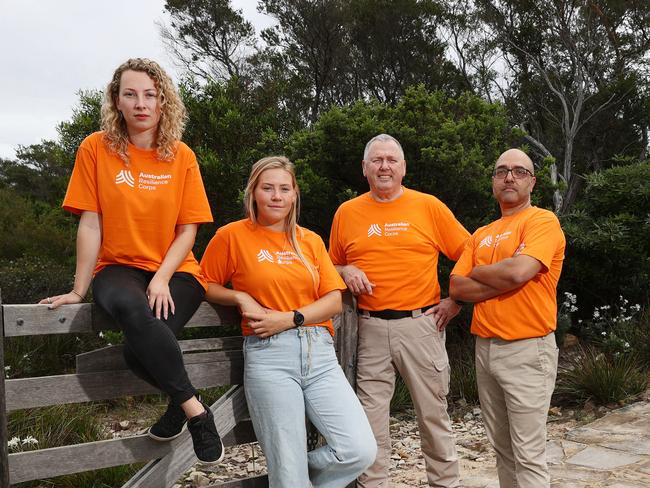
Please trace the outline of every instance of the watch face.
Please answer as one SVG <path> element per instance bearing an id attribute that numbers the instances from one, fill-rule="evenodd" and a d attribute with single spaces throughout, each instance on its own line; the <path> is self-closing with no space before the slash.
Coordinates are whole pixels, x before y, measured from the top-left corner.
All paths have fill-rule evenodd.
<path id="1" fill-rule="evenodd" d="M 294 312 L 294 318 L 293 320 L 295 325 L 298 326 L 302 326 L 304 323 L 304 315 L 298 311 L 296 309 Z"/>

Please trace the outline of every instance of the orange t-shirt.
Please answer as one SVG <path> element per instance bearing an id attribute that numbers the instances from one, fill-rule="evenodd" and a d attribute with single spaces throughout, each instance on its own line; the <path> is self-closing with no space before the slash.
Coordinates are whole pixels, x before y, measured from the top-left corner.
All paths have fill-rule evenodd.
<path id="1" fill-rule="evenodd" d="M 108 265 L 121 264 L 154 272 L 158 270 L 170 246 L 176 237 L 175 230 L 176 225 L 211 222 L 212 216 L 195 155 L 184 143 L 180 142 L 174 160 L 169 162 L 157 160 L 156 150 L 143 150 L 129 144 L 130 164 L 127 168 L 117 155 L 110 152 L 104 141 L 102 132 L 96 132 L 85 139 L 78 149 L 75 164 L 63 204 L 64 209 L 78 215 L 88 210 L 102 215 L 102 241 L 95 274 Z M 197 261 L 191 251 L 176 271 L 190 273 L 207 289 L 207 284 L 203 278 Z"/>
<path id="2" fill-rule="evenodd" d="M 378 202 L 368 193 L 343 203 L 335 213 L 330 236 L 330 256 L 336 265 L 354 265 L 366 274 L 370 282 L 375 284 L 372 295 L 363 294 L 357 297 L 359 308 L 367 310 L 411 310 L 439 302 L 440 294 L 437 271 L 439 251 L 454 261 L 460 256 L 469 234 L 444 204 L 433 196 L 404 188 L 402 196 L 390 202 Z"/>
<path id="3" fill-rule="evenodd" d="M 557 306 L 556 301 L 556 289 L 564 260 L 565 238 L 557 218 L 552 212 L 535 207 L 530 207 L 510 216 L 507 216 L 478 229 L 469 240 L 462 255 L 451 273 L 467 277 L 475 266 L 492 264 L 513 256 L 516 252 L 536 258 L 543 266 L 539 273 L 521 287 L 493 298 L 475 304 L 471 328 L 473 334 L 486 338 L 497 337 L 506 340 L 514 340 L 544 336 L 556 329 Z"/>
<path id="4" fill-rule="evenodd" d="M 293 251 L 285 233 L 272 231 L 258 225 L 254 225 L 249 219 L 242 219 L 219 228 L 207 247 L 201 261 L 202 270 L 208 282 L 224 285 L 230 282 L 235 290 L 243 291 L 251 295 L 261 306 L 278 311 L 291 311 L 310 304 L 333 290 L 344 290 L 346 287 L 329 258 L 323 241 L 316 233 L 301 227 L 297 228 L 297 238 L 304 256 L 316 269 L 318 282 L 314 283 L 311 274 Z M 334 331 L 331 319 L 326 322 L 308 325 L 327 327 L 333 336 Z M 253 331 L 242 319 L 242 335 L 252 335 Z"/>

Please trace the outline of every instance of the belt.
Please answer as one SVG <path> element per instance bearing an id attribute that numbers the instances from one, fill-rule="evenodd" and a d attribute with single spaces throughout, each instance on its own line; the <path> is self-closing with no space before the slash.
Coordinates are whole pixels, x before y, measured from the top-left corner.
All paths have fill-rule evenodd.
<path id="1" fill-rule="evenodd" d="M 363 315 L 368 315 L 371 317 L 380 318 L 386 320 L 393 320 L 411 317 L 416 317 L 422 314 L 426 311 L 433 307 L 436 304 L 431 304 L 418 309 L 410 310 L 396 310 L 388 309 L 376 311 L 372 311 L 360 309 L 358 311 Z"/>

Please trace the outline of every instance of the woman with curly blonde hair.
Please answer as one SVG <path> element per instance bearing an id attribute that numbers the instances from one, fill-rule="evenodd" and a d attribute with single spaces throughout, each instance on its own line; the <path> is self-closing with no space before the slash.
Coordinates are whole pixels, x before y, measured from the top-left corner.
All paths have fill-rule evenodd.
<path id="1" fill-rule="evenodd" d="M 192 316 L 203 299 L 207 284 L 191 251 L 199 224 L 213 220 L 194 153 L 181 141 L 186 115 L 184 106 L 170 78 L 158 64 L 151 60 L 136 58 L 127 61 L 117 68 L 106 90 L 102 111 L 102 131 L 90 135 L 80 145 L 63 205 L 64 209 L 80 216 L 77 238 L 76 271 L 73 288 L 69 293 L 46 298 L 40 302 L 54 309 L 61 305 L 82 302 L 92 282 L 94 301 L 121 325 L 124 335 L 124 356 L 127 364 L 138 376 L 166 393 L 170 399 L 167 411 L 149 430 L 149 436 L 158 441 L 167 441 L 179 436 L 187 424 L 193 439 L 195 452 L 199 460 L 208 464 L 219 463 L 223 457 L 223 447 L 210 409 L 197 398 L 197 392 L 189 380 L 176 336 Z"/>

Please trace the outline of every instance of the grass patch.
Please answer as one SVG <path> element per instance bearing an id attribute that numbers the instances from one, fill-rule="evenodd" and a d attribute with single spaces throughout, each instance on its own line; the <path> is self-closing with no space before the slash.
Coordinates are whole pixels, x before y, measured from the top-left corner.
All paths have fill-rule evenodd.
<path id="1" fill-rule="evenodd" d="M 648 386 L 648 376 L 638 364 L 636 356 L 632 354 L 620 354 L 613 356 L 609 356 L 594 349 L 589 348 L 584 350 L 559 370 L 556 388 L 556 393 L 562 401 L 569 403 L 582 403 L 590 400 L 597 404 L 605 405 L 613 403 L 621 403 L 627 401 L 645 391 Z"/>
<path id="2" fill-rule="evenodd" d="M 475 405 L 479 404 L 476 374 L 473 351 L 462 350 L 458 350 L 456 354 L 450 356 L 450 372 L 451 376 L 450 383 L 450 397 L 454 399 L 464 399 L 468 405 Z"/>
<path id="3" fill-rule="evenodd" d="M 49 448 L 95 441 L 104 438 L 103 428 L 99 420 L 106 413 L 110 406 L 108 402 L 98 402 L 85 404 L 59 405 L 35 409 L 20 410 L 10 414 L 8 420 L 8 429 L 10 441 L 9 453 Z M 112 488 L 124 484 L 143 464 L 121 466 L 42 480 L 38 480 L 17 484 L 20 488 Z"/>
<path id="4" fill-rule="evenodd" d="M 102 428 L 97 421 L 98 416 L 106 412 L 106 406 L 100 403 L 92 404 L 60 405 L 36 409 L 20 410 L 9 415 L 8 424 L 9 438 L 16 437 L 22 439 L 31 437 L 39 442 L 33 446 L 38 449 L 88 442 L 102 439 Z M 21 447 L 11 452 L 27 450 Z"/>

